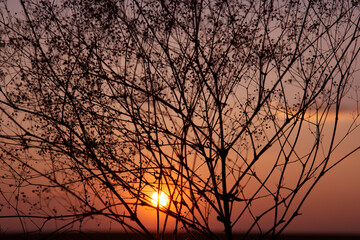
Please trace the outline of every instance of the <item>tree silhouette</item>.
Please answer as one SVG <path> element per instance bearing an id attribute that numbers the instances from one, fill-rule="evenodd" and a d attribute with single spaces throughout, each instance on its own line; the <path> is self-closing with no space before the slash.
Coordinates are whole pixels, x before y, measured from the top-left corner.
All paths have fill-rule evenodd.
<path id="1" fill-rule="evenodd" d="M 350 96 L 356 101 L 352 75 L 356 69 L 356 62 L 359 52 L 359 1 L 301 1 L 291 0 L 237 1 L 197 0 L 188 1 L 116 0 L 82 1 L 67 0 L 49 1 L 21 0 L 18 13 L 10 9 L 6 1 L 2 1 L 0 20 L 1 43 L 0 128 L 1 179 L 0 186 L 2 218 L 18 217 L 25 232 L 46 230 L 49 225 L 56 223 L 56 232 L 82 227 L 88 220 L 107 219 L 122 226 L 124 230 L 149 239 L 162 239 L 166 231 L 183 231 L 210 239 L 217 239 L 216 225 L 221 224 L 229 240 L 238 229 L 244 231 L 243 240 L 252 232 L 260 233 L 259 238 L 268 237 L 275 239 L 300 212 L 300 208 L 314 187 L 329 170 L 359 150 L 359 145 L 344 153 L 342 146 L 345 139 L 357 129 L 359 112 L 355 109 L 352 123 L 345 133 L 338 131 L 341 111 L 349 101 L 345 96 Z M 157 212 L 155 221 L 146 224 L 146 216 L 139 214 L 145 208 Z M 153 192 L 169 197 L 166 201 L 154 205 Z"/>

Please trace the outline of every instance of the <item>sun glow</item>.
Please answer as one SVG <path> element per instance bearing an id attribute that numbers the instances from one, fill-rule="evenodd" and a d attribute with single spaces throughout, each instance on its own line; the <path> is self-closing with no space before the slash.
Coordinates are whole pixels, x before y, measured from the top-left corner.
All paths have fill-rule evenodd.
<path id="1" fill-rule="evenodd" d="M 169 198 L 165 193 L 160 191 L 159 193 L 157 192 L 155 192 L 153 193 L 151 201 L 153 205 L 157 207 L 159 202 L 159 207 L 167 207 L 169 203 Z"/>

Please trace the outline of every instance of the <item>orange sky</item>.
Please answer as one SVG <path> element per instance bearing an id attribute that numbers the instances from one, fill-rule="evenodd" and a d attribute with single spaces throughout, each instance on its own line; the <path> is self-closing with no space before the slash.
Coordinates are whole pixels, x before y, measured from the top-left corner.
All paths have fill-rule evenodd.
<path id="1" fill-rule="evenodd" d="M 321 179 L 320 182 L 313 191 L 301 210 L 302 216 L 297 217 L 287 228 L 287 232 L 306 233 L 327 233 L 356 234 L 360 234 L 360 150 L 336 167 Z M 8 230 L 22 230 L 19 223 L 16 219 L 9 220 L 0 218 L 0 232 Z M 344 146 L 354 148 L 360 144 L 360 128 L 350 137 Z M 148 209 L 143 213 L 149 216 L 148 223 L 154 222 L 155 214 L 153 210 Z M 342 117 L 344 121 L 348 119 L 344 114 Z M 113 230 L 119 229 L 114 226 Z M 223 230 L 219 226 L 219 231 Z"/>

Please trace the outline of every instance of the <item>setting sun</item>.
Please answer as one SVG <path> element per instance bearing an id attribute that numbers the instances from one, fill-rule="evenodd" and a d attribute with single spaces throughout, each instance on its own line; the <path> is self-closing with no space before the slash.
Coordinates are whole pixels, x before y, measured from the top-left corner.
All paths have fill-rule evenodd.
<path id="1" fill-rule="evenodd" d="M 169 203 L 169 198 L 165 193 L 160 191 L 158 195 L 158 192 L 154 192 L 152 196 L 152 200 L 151 201 L 154 206 L 157 206 L 159 202 L 159 206 L 162 207 L 166 207 Z"/>

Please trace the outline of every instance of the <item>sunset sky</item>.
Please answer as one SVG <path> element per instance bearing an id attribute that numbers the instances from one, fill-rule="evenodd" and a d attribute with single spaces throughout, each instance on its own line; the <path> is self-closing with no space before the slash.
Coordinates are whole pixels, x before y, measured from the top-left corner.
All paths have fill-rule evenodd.
<path id="1" fill-rule="evenodd" d="M 332 169 L 321 178 L 319 184 L 315 186 L 309 197 L 308 197 L 300 211 L 301 216 L 296 217 L 294 221 L 291 222 L 284 233 L 324 234 L 353 234 L 360 235 L 360 151 L 356 151 L 356 152 L 340 163 Z M 345 98 L 339 115 L 340 123 L 338 129 L 337 128 L 338 134 L 336 139 L 336 143 L 340 141 L 341 143 L 331 156 L 332 158 L 329 163 L 334 163 L 342 157 L 347 153 L 360 146 L 360 126 L 356 127 L 352 124 L 354 120 L 354 114 L 356 111 L 359 115 L 360 107 L 357 105 L 360 101 L 360 91 L 357 89 L 360 89 L 360 75 L 358 70 L 354 76 L 354 82 L 352 87 L 349 91 L 349 97 Z M 18 219 L 14 218 L 9 219 L 5 218 L 1 218 L 1 214 L 6 214 L 6 210 L 0 213 L 0 233 L 6 233 L 22 231 L 21 223 Z M 156 198 L 160 198 L 160 202 L 158 206 L 160 208 L 170 203 L 166 197 L 167 192 L 163 193 L 159 192 L 159 196 L 154 190 L 155 186 L 146 187 L 141 188 L 146 190 L 149 192 L 141 193 L 148 197 L 149 202 L 156 205 Z M 139 212 L 139 216 L 143 218 L 145 224 L 153 225 L 153 229 L 155 232 L 156 227 L 155 223 L 158 216 L 156 211 L 152 208 L 141 206 Z M 299 149 L 306 148 L 308 144 L 312 146 L 314 139 L 309 136 L 310 133 L 307 133 L 308 135 L 301 136 L 300 142 L 296 147 L 296 151 L 299 151 Z M 106 222 L 101 230 L 121 231 L 121 227 L 111 225 L 111 222 Z M 15 12 L 20 10 L 20 6 L 18 1 L 8 1 L 10 10 Z M 223 231 L 224 225 L 219 224 L 219 223 L 214 216 L 214 221 L 212 221 L 210 225 L 214 227 L 219 232 Z M 334 119 L 331 117 L 334 115 L 331 111 L 329 115 L 329 120 L 326 124 L 324 128 L 328 128 L 330 133 L 333 122 L 334 124 Z M 96 231 L 99 229 L 96 222 L 92 223 L 89 223 L 84 229 L 92 231 Z M 273 155 L 281 151 L 275 153 L 276 149 L 272 152 L 270 151 L 265 153 L 263 157 L 261 154 L 262 160 L 266 157 L 274 159 Z M 235 197 L 232 200 L 230 197 L 226 198 L 226 196 L 230 196 L 230 192 L 228 195 L 224 194 L 217 199 L 227 199 L 230 201 L 236 202 Z M 280 116 L 284 108 L 276 107 L 276 116 Z M 341 141 L 342 136 L 345 136 L 349 130 L 351 128 L 351 135 L 347 137 L 344 141 Z M 207 166 L 205 165 L 214 159 L 209 160 L 209 162 L 207 158 L 203 158 L 203 163 L 205 163 L 201 165 Z M 266 164 L 274 165 L 274 163 L 269 161 L 268 164 L 265 160 L 264 166 L 260 165 L 265 169 L 262 170 L 267 169 Z M 287 145 L 288 138 L 284 143 L 282 150 L 291 145 L 291 144 Z M 282 163 L 277 161 L 274 166 L 281 167 Z M 169 220 L 169 226 L 173 226 L 175 225 L 173 220 Z M 360 69 L 360 61 L 358 61 L 355 68 Z M 147 173 L 156 179 L 156 173 Z M 290 86 L 288 89 L 291 95 L 293 91 Z M 325 142 L 324 146 L 326 147 L 326 143 L 330 140 L 326 138 L 324 141 Z M 148 149 L 147 147 L 141 148 L 139 146 L 140 151 Z M 240 157 L 236 155 L 236 160 L 233 162 L 239 161 Z M 237 202 L 247 201 L 245 197 Z M 160 213 L 160 220 L 164 217 L 163 213 Z M 194 167 L 197 155 L 195 153 L 194 162 Z M 254 175 L 248 174 L 253 177 L 257 177 L 254 171 Z M 240 169 L 242 167 L 246 168 L 245 164 L 238 168 Z M 245 88 L 247 92 L 251 88 Z M 357 124 L 359 124 L 359 119 L 356 120 Z M 257 169 L 258 172 L 261 174 L 261 169 L 259 170 Z M 202 168 L 193 168 L 198 170 L 198 169 L 202 170 Z M 239 177 L 241 171 L 244 171 L 239 169 Z M 311 131 L 310 127 L 308 127 L 307 130 Z M 231 151 L 226 150 L 226 154 Z M 227 159 L 231 159 L 228 154 Z M 226 184 L 222 189 L 226 189 Z M 2 199 L 0 195 L 0 205 Z M 133 215 L 131 215 L 131 220 L 133 220 Z M 234 227 L 234 232 L 238 231 Z M 202 151 L 206 156 L 205 150 Z M 274 104 L 271 101 L 269 105 Z M 184 155 L 190 153 L 190 150 Z M 316 154 L 314 158 L 318 159 Z M 234 195 L 239 193 L 237 192 L 232 194 Z M 290 157 L 286 159 L 287 162 L 290 158 Z M 229 187 L 232 183 L 230 180 Z M 241 225 L 240 222 L 236 227 Z M 121 170 L 117 170 L 115 171 L 121 172 Z M 244 186 L 248 186 L 246 182 Z M 241 231 L 245 229 L 237 229 Z M 219 105 L 223 104 L 220 101 Z M 225 136 L 230 136 L 230 134 L 228 135 L 225 134 Z M 273 145 L 279 144 L 275 140 L 276 144 Z M 173 150 L 172 154 L 177 155 L 173 153 L 175 152 Z M 159 178 L 160 179 L 162 178 L 161 174 Z M 137 193 L 138 197 L 141 194 Z M 284 157 L 286 151 L 284 150 Z M 129 152 L 123 151 L 127 154 Z M 239 186 L 240 184 L 238 181 L 237 183 Z M 272 185 L 275 186 L 277 182 Z M 206 186 L 204 189 L 206 188 L 208 183 L 206 183 Z M 280 186 L 278 189 L 280 193 Z M 289 137 L 290 141 L 293 140 Z M 320 106 L 319 109 L 323 109 Z M 273 130 L 269 130 L 270 133 Z M 185 143 L 188 140 L 184 140 Z M 164 149 L 168 149 L 165 146 Z M 209 151 L 211 152 L 211 146 Z M 107 160 L 110 158 L 104 158 Z M 292 176 L 290 174 L 290 180 Z M 247 140 L 246 136 L 244 139 Z M 126 160 L 131 159 L 130 157 Z M 107 187 L 108 185 L 103 184 Z M 102 187 L 104 186 L 100 186 L 99 189 Z M 275 197 L 271 200 L 272 202 Z M 275 102 L 279 100 L 274 100 Z M 149 132 L 149 137 L 151 134 Z M 234 152 L 238 151 L 236 149 Z M 134 181 L 136 181 L 136 176 Z M 284 191 L 286 190 L 284 186 Z M 204 192 L 206 190 L 201 190 Z M 250 206 L 251 201 L 249 201 Z M 328 135 L 331 137 L 331 134 Z M 227 175 L 230 176 L 230 173 Z M 171 124 L 177 125 L 173 123 Z M 279 139 L 279 143 L 281 142 Z M 177 156 L 173 158 L 177 158 Z M 193 157 L 189 157 L 190 159 Z M 154 172 L 156 172 L 153 168 Z M 288 172 L 285 174 L 289 174 Z M 285 176 L 289 177 L 289 175 Z M 233 117 L 236 118 L 237 116 Z M 322 156 L 318 157 L 321 158 Z M 288 164 L 287 163 L 282 165 Z M 261 189 L 262 187 L 258 188 Z M 295 96 L 295 90 L 294 93 Z M 281 102 L 281 100 L 278 101 Z M 236 112 L 236 110 L 233 111 Z M 175 140 L 174 143 L 175 146 Z M 253 151 L 256 152 L 256 150 Z M 129 153 L 130 156 L 130 150 Z M 326 156 L 326 154 L 323 155 Z M 183 160 L 183 158 L 180 159 Z M 246 162 L 246 160 L 243 161 Z M 278 181 L 281 182 L 281 180 Z M 243 182 L 240 183 L 243 184 Z M 291 187 L 288 188 L 291 189 Z M 133 192 L 130 193 L 133 194 Z"/>

